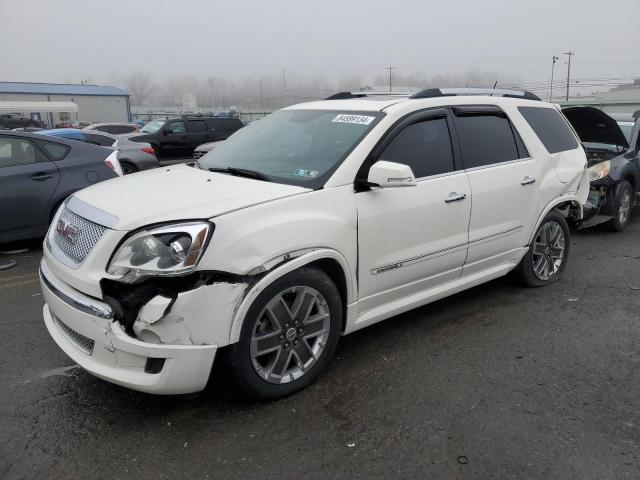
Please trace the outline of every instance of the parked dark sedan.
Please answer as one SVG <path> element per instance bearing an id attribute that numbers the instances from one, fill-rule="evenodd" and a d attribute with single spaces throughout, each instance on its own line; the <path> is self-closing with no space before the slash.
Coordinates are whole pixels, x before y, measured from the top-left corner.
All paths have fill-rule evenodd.
<path id="1" fill-rule="evenodd" d="M 60 138 L 46 137 L 39 134 L 8 131 L 1 131 L 0 136 L 0 244 L 14 241 L 40 237 L 44 235 L 55 212 L 65 198 L 76 191 L 95 183 L 116 177 L 122 173 L 117 157 L 117 153 L 112 149 Z"/>
<path id="2" fill-rule="evenodd" d="M 606 223 L 613 231 L 621 231 L 626 227 L 637 199 L 637 193 L 640 188 L 640 147 L 639 138 L 640 124 L 638 111 L 631 119 L 617 120 L 599 109 L 587 106 L 564 107 L 563 112 L 578 134 L 587 153 L 589 177 L 591 182 L 589 199 L 585 209 L 585 216 L 581 228 Z"/>
<path id="3" fill-rule="evenodd" d="M 109 147 L 116 149 L 119 162 L 125 175 L 136 172 L 153 168 L 157 168 L 159 164 L 154 148 L 150 144 L 142 142 L 133 142 L 123 135 L 117 136 L 99 131 L 93 131 L 73 129 L 53 129 L 37 132 L 46 135 L 80 141 L 92 144 Z"/>

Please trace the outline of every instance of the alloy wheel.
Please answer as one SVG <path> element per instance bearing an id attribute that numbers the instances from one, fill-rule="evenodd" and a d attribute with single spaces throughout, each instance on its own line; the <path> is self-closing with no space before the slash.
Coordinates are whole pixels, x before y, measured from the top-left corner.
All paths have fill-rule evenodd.
<path id="1" fill-rule="evenodd" d="M 623 196 L 620 202 L 618 213 L 618 217 L 620 224 L 625 224 L 628 218 L 631 208 L 631 193 L 629 189 L 624 189 Z"/>
<path id="2" fill-rule="evenodd" d="M 543 281 L 547 281 L 557 274 L 564 260 L 565 250 L 565 236 L 562 227 L 556 221 L 549 221 L 542 224 L 536 235 L 533 246 L 532 259 L 534 272 L 537 278 Z"/>
<path id="3" fill-rule="evenodd" d="M 309 286 L 295 286 L 279 293 L 265 307 L 260 314 L 253 328 L 250 346 L 250 352 L 253 366 L 257 374 L 268 382 L 276 384 L 289 383 L 301 377 L 315 364 L 322 354 L 327 343 L 331 323 L 328 304 L 322 294 Z"/>

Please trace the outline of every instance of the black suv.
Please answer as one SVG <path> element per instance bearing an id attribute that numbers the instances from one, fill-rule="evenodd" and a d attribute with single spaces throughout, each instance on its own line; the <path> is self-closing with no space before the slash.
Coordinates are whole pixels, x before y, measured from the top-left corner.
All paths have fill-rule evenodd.
<path id="1" fill-rule="evenodd" d="M 195 148 L 200 145 L 205 143 L 227 139 L 234 132 L 243 127 L 243 123 L 237 118 L 229 117 L 184 117 L 180 118 L 151 121 L 140 130 L 139 134 L 128 137 L 132 141 L 149 143 L 155 148 L 156 154 L 159 158 L 176 157 L 191 157 Z"/>

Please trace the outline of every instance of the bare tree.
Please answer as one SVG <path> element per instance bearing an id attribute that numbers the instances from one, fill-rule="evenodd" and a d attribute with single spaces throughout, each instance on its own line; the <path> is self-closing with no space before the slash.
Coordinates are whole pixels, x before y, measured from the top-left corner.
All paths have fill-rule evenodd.
<path id="1" fill-rule="evenodd" d="M 133 105 L 144 105 L 147 100 L 156 88 L 149 74 L 145 72 L 136 71 L 129 75 L 122 78 L 121 81 L 122 85 L 129 94 Z"/>

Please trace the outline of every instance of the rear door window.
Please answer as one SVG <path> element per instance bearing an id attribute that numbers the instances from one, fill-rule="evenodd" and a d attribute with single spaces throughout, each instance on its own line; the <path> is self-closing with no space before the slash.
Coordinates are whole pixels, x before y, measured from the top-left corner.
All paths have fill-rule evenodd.
<path id="1" fill-rule="evenodd" d="M 454 170 L 453 154 L 450 136 L 446 118 L 433 118 L 420 121 L 404 128 L 387 146 L 378 159 L 408 165 L 412 170 L 416 178 L 420 178 L 450 172 Z"/>
<path id="2" fill-rule="evenodd" d="M 528 154 L 517 133 L 512 127 L 510 122 L 504 113 L 498 110 L 476 113 L 472 110 L 466 111 L 456 111 L 456 124 L 464 165 L 466 169 L 481 167 L 514 160 L 521 158 L 526 158 Z"/>
<path id="3" fill-rule="evenodd" d="M 0 168 L 8 167 L 12 166 L 25 165 L 37 163 L 37 156 L 35 147 L 31 142 L 25 139 L 13 138 L 3 137 L 5 138 L 0 138 Z"/>
<path id="4" fill-rule="evenodd" d="M 578 145 L 577 141 L 567 122 L 556 109 L 552 108 L 536 107 L 523 107 L 518 107 L 519 111 L 534 131 L 543 144 L 546 150 L 551 154 L 557 153 L 563 151 L 576 149 Z"/>
<path id="5" fill-rule="evenodd" d="M 190 133 L 204 133 L 208 131 L 207 125 L 205 121 L 203 120 L 189 120 L 187 124 L 187 131 Z"/>

